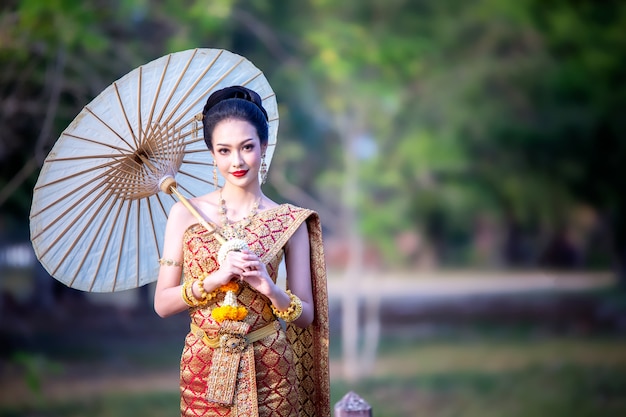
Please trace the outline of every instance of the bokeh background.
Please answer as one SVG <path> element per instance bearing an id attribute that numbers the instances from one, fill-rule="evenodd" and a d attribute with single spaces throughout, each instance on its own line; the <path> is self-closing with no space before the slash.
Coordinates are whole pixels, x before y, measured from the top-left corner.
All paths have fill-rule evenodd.
<path id="1" fill-rule="evenodd" d="M 211 1 L 179 0 L 72 1 L 4 0 L 0 10 L 0 416 L 162 416 L 178 414 L 177 373 L 187 317 L 157 318 L 151 308 L 152 286 L 115 294 L 88 294 L 66 288 L 48 275 L 33 256 L 28 224 L 32 190 L 45 157 L 65 127 L 104 88 L 134 68 L 168 53 L 198 47 L 225 48 L 248 58 L 265 73 L 277 95 L 280 113 L 279 143 L 264 190 L 270 197 L 318 210 L 324 225 L 331 313 L 332 403 L 352 390 L 372 405 L 375 416 L 626 416 L 626 136 L 626 3 L 615 0 L 395 0 Z"/>

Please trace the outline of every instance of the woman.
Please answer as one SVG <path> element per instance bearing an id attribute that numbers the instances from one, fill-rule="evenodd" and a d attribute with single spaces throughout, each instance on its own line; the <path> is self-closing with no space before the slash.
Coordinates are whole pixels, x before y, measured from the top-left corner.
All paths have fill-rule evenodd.
<path id="1" fill-rule="evenodd" d="M 262 194 L 260 177 L 265 175 L 264 153 L 268 144 L 267 114 L 257 93 L 244 87 L 234 86 L 217 91 L 209 97 L 203 111 L 204 139 L 214 158 L 214 180 L 219 170 L 226 181 L 222 188 L 191 200 L 198 212 L 219 227 L 219 233 L 228 241 L 222 245 L 219 237 L 200 226 L 194 216 L 179 202 L 172 207 L 166 227 L 163 252 L 155 295 L 155 310 L 162 318 L 189 309 L 192 327 L 186 337 L 181 360 L 181 416 L 329 416 L 328 347 L 328 328 L 325 271 L 319 218 L 315 212 L 286 204 L 279 205 Z M 287 277 L 287 290 L 276 283 L 279 265 L 284 258 Z M 286 331 L 276 318 L 286 323 Z"/>

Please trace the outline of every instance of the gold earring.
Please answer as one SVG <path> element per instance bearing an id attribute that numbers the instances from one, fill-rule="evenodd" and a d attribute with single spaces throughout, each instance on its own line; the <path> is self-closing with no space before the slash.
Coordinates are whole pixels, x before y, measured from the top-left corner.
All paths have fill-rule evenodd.
<path id="1" fill-rule="evenodd" d="M 213 180 L 215 189 L 219 188 L 218 187 L 218 178 L 217 165 L 215 160 L 213 160 Z"/>
<path id="2" fill-rule="evenodd" d="M 201 113 L 194 115 L 194 118 L 192 126 L 192 137 L 194 140 L 198 138 L 199 137 L 198 133 L 202 128 L 200 125 L 201 120 L 202 122 L 203 117 L 202 113 Z"/>
<path id="3" fill-rule="evenodd" d="M 261 184 L 263 184 L 266 182 L 267 176 L 267 166 L 265 160 L 265 154 L 263 154 L 262 156 L 261 173 Z"/>

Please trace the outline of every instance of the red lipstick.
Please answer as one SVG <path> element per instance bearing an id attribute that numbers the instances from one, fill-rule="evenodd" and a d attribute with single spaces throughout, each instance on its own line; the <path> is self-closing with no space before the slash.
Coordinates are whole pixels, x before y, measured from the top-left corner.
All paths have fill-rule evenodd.
<path id="1" fill-rule="evenodd" d="M 233 176 L 238 177 L 242 177 L 246 175 L 248 171 L 246 170 L 238 170 L 240 171 L 235 171 L 231 173 Z"/>

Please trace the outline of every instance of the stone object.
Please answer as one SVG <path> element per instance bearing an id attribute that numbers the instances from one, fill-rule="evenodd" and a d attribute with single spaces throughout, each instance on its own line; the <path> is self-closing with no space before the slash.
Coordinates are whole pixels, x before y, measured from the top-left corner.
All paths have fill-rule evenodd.
<path id="1" fill-rule="evenodd" d="M 367 402 L 354 392 L 350 391 L 338 402 L 336 404 L 334 409 L 335 413 L 335 417 L 372 417 L 372 408 Z"/>

